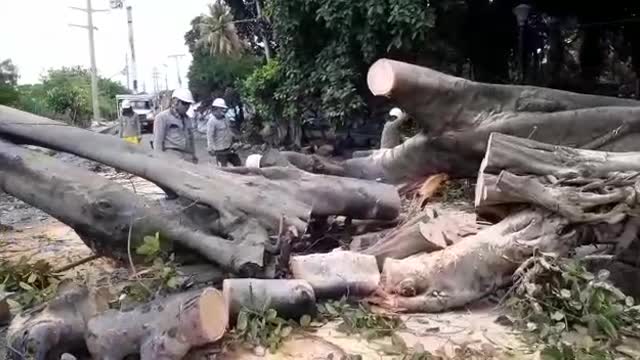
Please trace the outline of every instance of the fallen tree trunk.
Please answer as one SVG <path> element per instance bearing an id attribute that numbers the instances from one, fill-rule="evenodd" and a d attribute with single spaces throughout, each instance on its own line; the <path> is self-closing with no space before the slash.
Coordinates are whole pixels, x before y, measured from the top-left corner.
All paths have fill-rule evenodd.
<path id="1" fill-rule="evenodd" d="M 545 211 L 527 210 L 510 216 L 503 221 L 440 251 L 416 255 L 402 260 L 386 259 L 382 273 L 383 297 L 371 299 L 391 309 L 409 312 L 440 312 L 448 309 L 460 307 L 480 298 L 511 282 L 511 276 L 521 263 L 533 255 L 534 250 L 566 254 L 579 240 L 578 231 L 561 232 L 569 221 Z"/>
<path id="2" fill-rule="evenodd" d="M 68 352 L 76 353 L 86 351 L 86 345 L 84 339 L 87 321 L 93 316 L 108 309 L 108 298 L 103 296 L 99 292 L 89 291 L 85 286 L 77 286 L 71 283 L 64 283 L 59 286 L 56 297 L 47 304 L 39 306 L 17 316 L 13 319 L 7 333 L 7 360 L 20 360 L 30 358 L 38 360 L 59 359 L 63 353 Z"/>
<path id="3" fill-rule="evenodd" d="M 225 334 L 228 323 L 228 311 L 222 294 L 214 288 L 203 289 L 175 295 L 142 305 L 130 311 L 122 312 L 115 310 L 108 310 L 90 319 L 87 324 L 86 343 L 91 355 L 97 359 L 123 359 L 129 355 L 140 354 L 140 360 L 180 360 L 193 348 L 216 342 Z"/>
<path id="4" fill-rule="evenodd" d="M 630 99 L 581 94 L 541 87 L 479 83 L 438 72 L 428 68 L 383 58 L 377 61 L 370 67 L 367 77 L 367 83 L 373 95 L 390 97 L 421 124 L 422 129 L 434 135 L 441 134 L 446 131 L 468 129 L 478 126 L 478 115 L 484 113 L 547 113 L 605 106 L 640 106 L 640 102 Z"/>
<path id="5" fill-rule="evenodd" d="M 636 215 L 637 200 L 636 195 L 640 185 L 640 152 L 615 153 L 571 148 L 552 145 L 502 134 L 493 133 L 488 143 L 487 153 L 479 172 L 476 193 L 476 206 L 483 207 L 513 203 L 525 203 L 537 205 L 558 213 L 575 223 L 596 222 L 619 223 L 629 215 Z"/>
<path id="6" fill-rule="evenodd" d="M 131 248 L 135 249 L 146 235 L 160 233 L 163 240 L 170 240 L 186 248 L 194 250 L 206 258 L 234 271 L 246 274 L 258 274 L 263 264 L 265 242 L 258 241 L 268 235 L 256 238 L 247 234 L 228 241 L 215 235 L 221 231 L 216 228 L 216 215 L 207 208 L 171 203 L 157 206 L 121 186 L 87 170 L 68 165 L 52 157 L 0 140 L 0 190 L 18 198 L 46 212 L 74 229 L 83 241 L 98 254 L 121 259 L 126 259 Z"/>
<path id="7" fill-rule="evenodd" d="M 283 318 L 297 320 L 302 316 L 306 314 L 313 315 L 316 310 L 316 298 L 313 289 L 309 283 L 303 280 L 276 279 L 272 280 L 250 279 L 227 279 L 223 281 L 223 295 L 228 308 L 229 314 L 231 319 L 235 319 L 239 312 L 244 309 L 255 312 L 261 312 L 267 309 L 273 309 L 277 311 L 278 315 Z"/>
<path id="8" fill-rule="evenodd" d="M 640 107 L 605 107 L 547 113 L 487 114 L 485 118 L 477 118 L 477 126 L 457 131 L 449 131 L 439 135 L 421 133 L 407 140 L 403 144 L 392 149 L 380 149 L 371 156 L 351 159 L 342 162 L 346 176 L 367 179 L 382 179 L 387 182 L 395 183 L 419 178 L 438 173 L 446 173 L 455 178 L 474 177 L 482 161 L 490 134 L 496 132 L 544 142 L 550 144 L 613 151 L 640 151 Z"/>

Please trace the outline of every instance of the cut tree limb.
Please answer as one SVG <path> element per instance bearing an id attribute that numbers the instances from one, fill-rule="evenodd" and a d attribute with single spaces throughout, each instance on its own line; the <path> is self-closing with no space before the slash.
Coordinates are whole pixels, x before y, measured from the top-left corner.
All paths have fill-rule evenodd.
<path id="1" fill-rule="evenodd" d="M 65 352 L 78 352 L 87 351 L 84 339 L 86 331 L 86 324 L 91 317 L 108 309 L 108 297 L 99 292 L 89 290 L 85 287 L 66 282 L 59 285 L 56 297 L 47 304 L 39 306 L 19 315 L 12 321 L 7 334 L 7 360 L 20 360 L 28 358 L 33 358 L 37 360 L 58 359 Z"/>
<path id="2" fill-rule="evenodd" d="M 630 99 L 580 94 L 559 90 L 529 86 L 502 85 L 479 83 L 438 72 L 428 68 L 383 58 L 377 61 L 370 67 L 367 77 L 367 83 L 373 95 L 390 97 L 419 122 L 424 130 L 434 135 L 453 130 L 459 130 L 477 127 L 479 113 L 547 113 L 605 106 L 640 106 L 640 102 Z"/>
<path id="3" fill-rule="evenodd" d="M 380 276 L 375 257 L 348 251 L 335 251 L 325 254 L 315 254 L 295 256 L 290 259 L 290 268 L 294 278 L 305 280 L 311 285 L 318 298 L 338 298 L 344 295 L 351 296 L 367 296 L 376 290 L 380 281 Z"/>
<path id="4" fill-rule="evenodd" d="M 170 240 L 186 248 L 196 251 L 204 257 L 236 272 L 251 274 L 257 272 L 263 266 L 264 244 L 249 236 L 232 241 L 216 236 L 216 214 L 210 212 L 208 208 L 191 207 L 187 210 L 173 206 L 157 206 L 121 186 L 87 170 L 72 166 L 54 158 L 7 142 L 0 139 L 0 189 L 46 212 L 74 229 L 83 241 L 98 254 L 121 259 L 127 259 L 130 228 L 131 232 L 131 246 L 139 246 L 144 236 L 159 232 L 162 238 Z"/>
<path id="5" fill-rule="evenodd" d="M 615 153 L 571 148 L 547 144 L 497 133 L 493 133 L 490 137 L 485 158 L 482 163 L 478 177 L 475 202 L 477 207 L 484 207 L 512 203 L 525 203 L 538 205 L 560 214 L 575 223 L 593 223 L 597 222 L 618 223 L 625 219 L 627 215 L 637 215 L 637 194 L 640 187 L 640 152 Z"/>
<path id="6" fill-rule="evenodd" d="M 531 256 L 535 249 L 545 252 L 567 253 L 575 244 L 578 239 L 579 231 L 565 231 L 565 227 L 568 223 L 566 219 L 541 210 L 527 210 L 512 215 L 500 222 L 440 251 L 420 254 L 401 260 L 387 258 L 384 264 L 382 282 L 385 292 L 382 299 L 374 297 L 373 301 L 380 302 L 387 307 L 408 312 L 438 312 L 462 306 L 493 292 L 498 288 L 510 283 L 512 274 L 522 262 Z"/>
<path id="7" fill-rule="evenodd" d="M 223 296 L 219 291 L 213 288 L 204 289 L 175 295 L 142 305 L 128 312 L 109 310 L 90 319 L 87 326 L 86 343 L 91 354 L 95 359 L 116 360 L 140 353 L 141 360 L 180 360 L 193 348 L 216 342 L 225 334 L 228 323 L 228 312 Z"/>
<path id="8" fill-rule="evenodd" d="M 234 319 L 243 308 L 256 312 L 260 312 L 269 309 L 277 310 L 278 316 L 285 318 L 297 319 L 306 314 L 313 315 L 316 309 L 316 299 L 314 291 L 310 284 L 304 280 L 272 279 L 274 280 L 250 279 L 227 279 L 223 281 L 223 294 L 229 310 L 230 319 Z"/>

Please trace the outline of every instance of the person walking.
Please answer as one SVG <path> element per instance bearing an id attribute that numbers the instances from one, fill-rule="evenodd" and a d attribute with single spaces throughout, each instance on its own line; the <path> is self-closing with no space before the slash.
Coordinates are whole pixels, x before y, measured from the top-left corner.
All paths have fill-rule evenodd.
<path id="1" fill-rule="evenodd" d="M 127 100 L 123 100 L 121 106 L 121 115 L 119 118 L 119 137 L 125 141 L 134 144 L 140 144 L 142 136 L 141 124 L 137 115 L 133 110 L 131 102 Z"/>
<path id="2" fill-rule="evenodd" d="M 241 160 L 233 148 L 234 142 L 234 133 L 226 114 L 228 108 L 224 99 L 220 98 L 216 98 L 212 104 L 212 108 L 207 125 L 207 149 L 210 155 L 215 157 L 220 167 L 226 167 L 230 163 L 234 166 L 241 166 Z"/>
<path id="3" fill-rule="evenodd" d="M 403 143 L 402 138 L 401 127 L 406 123 L 409 118 L 407 114 L 399 108 L 395 107 L 389 111 L 389 120 L 384 125 L 382 132 L 380 144 L 380 149 L 385 149 L 392 148 Z"/>
<path id="4" fill-rule="evenodd" d="M 153 147 L 155 152 L 169 155 L 189 162 L 196 163 L 198 162 L 195 152 L 194 131 L 194 125 L 191 119 L 187 116 L 187 112 L 194 101 L 192 94 L 189 90 L 180 88 L 173 91 L 172 96 L 172 107 L 160 113 L 155 117 L 153 132 Z"/>

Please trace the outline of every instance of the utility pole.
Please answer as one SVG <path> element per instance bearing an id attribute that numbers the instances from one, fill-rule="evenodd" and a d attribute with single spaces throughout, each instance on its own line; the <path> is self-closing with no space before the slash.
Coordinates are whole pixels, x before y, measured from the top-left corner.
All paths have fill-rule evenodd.
<path id="1" fill-rule="evenodd" d="M 130 79 L 129 70 L 128 54 L 125 54 L 125 70 L 127 86 L 127 89 L 131 89 Z"/>
<path id="2" fill-rule="evenodd" d="M 156 94 L 158 93 L 160 88 L 159 81 L 160 74 L 158 71 L 157 67 L 154 66 L 152 75 L 154 82 L 154 93 Z"/>
<path id="3" fill-rule="evenodd" d="M 94 30 L 98 30 L 93 24 L 93 12 L 105 12 L 110 10 L 96 10 L 92 9 L 91 0 L 86 0 L 86 8 L 71 7 L 72 9 L 87 12 L 87 26 L 82 25 L 70 24 L 68 25 L 88 29 L 89 39 L 90 60 L 91 66 L 90 70 L 91 76 L 91 83 L 92 103 L 94 120 L 98 120 L 101 118 L 98 98 L 98 83 L 94 39 Z"/>
<path id="4" fill-rule="evenodd" d="M 175 60 L 176 66 L 177 76 L 179 87 L 182 87 L 182 81 L 180 73 L 179 60 L 179 58 L 186 56 L 183 54 L 177 54 L 175 55 L 171 55 L 167 57 L 172 58 L 176 59 Z"/>
<path id="5" fill-rule="evenodd" d="M 131 56 L 131 71 L 133 83 L 133 87 L 134 93 L 137 93 L 138 87 L 137 72 L 134 41 L 133 29 L 132 10 L 132 6 L 127 6 L 127 12 L 128 32 L 129 41 Z"/>

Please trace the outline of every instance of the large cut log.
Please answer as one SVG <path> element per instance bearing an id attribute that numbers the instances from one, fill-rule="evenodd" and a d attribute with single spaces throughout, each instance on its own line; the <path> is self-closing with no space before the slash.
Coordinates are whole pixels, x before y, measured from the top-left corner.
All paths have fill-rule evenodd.
<path id="1" fill-rule="evenodd" d="M 12 321 L 7 333 L 7 341 L 6 358 L 11 360 L 34 359 L 38 360 L 59 359 L 63 353 L 68 352 L 76 353 L 86 351 L 86 347 L 84 339 L 87 323 L 90 318 L 108 309 L 108 297 L 104 296 L 99 292 L 89 290 L 83 286 L 79 286 L 69 282 L 65 282 L 59 285 L 56 296 L 48 303 L 34 308 L 17 316 Z"/>
<path id="2" fill-rule="evenodd" d="M 311 285 L 318 298 L 338 298 L 342 296 L 367 296 L 378 288 L 380 280 L 380 275 L 375 258 L 371 256 L 348 251 L 335 251 L 325 254 L 315 254 L 295 256 L 290 259 L 290 268 L 294 278 L 305 280 Z"/>
<path id="3" fill-rule="evenodd" d="M 234 319 L 243 309 L 259 313 L 268 309 L 275 309 L 279 317 L 298 320 L 302 316 L 306 314 L 313 315 L 316 310 L 316 298 L 312 287 L 307 281 L 292 279 L 225 279 L 223 283 L 223 295 L 229 311 L 230 318 Z"/>
<path id="4" fill-rule="evenodd" d="M 129 355 L 140 354 L 140 360 L 182 360 L 190 349 L 216 342 L 225 334 L 228 323 L 228 311 L 222 294 L 214 288 L 206 288 L 159 299 L 151 303 L 142 305 L 130 311 L 122 312 L 115 310 L 108 310 L 90 319 L 87 324 L 86 342 L 88 350 L 95 359 L 123 359 Z"/>
<path id="5" fill-rule="evenodd" d="M 618 152 L 625 151 L 640 151 L 640 107 L 603 107 L 595 108 L 563 111 L 551 113 L 506 113 L 488 114 L 483 118 L 477 118 L 477 126 L 457 131 L 449 131 L 439 135 L 420 133 L 394 148 L 377 150 L 372 156 L 345 160 L 343 164 L 346 176 L 368 179 L 382 179 L 388 182 L 399 182 L 419 178 L 438 173 L 446 173 L 453 177 L 474 177 L 483 159 L 490 134 L 496 132 L 539 141 L 551 144 Z"/>
<path id="6" fill-rule="evenodd" d="M 626 219 L 627 215 L 637 215 L 638 202 L 636 198 L 640 183 L 640 152 L 616 153 L 572 148 L 552 145 L 502 134 L 495 133 L 490 136 L 486 156 L 481 166 L 476 189 L 476 206 L 481 208 L 507 203 L 521 203 L 534 204 L 558 213 L 573 222 L 600 222 L 617 223 Z"/>
<path id="7" fill-rule="evenodd" d="M 126 259 L 130 247 L 136 248 L 145 236 L 160 233 L 161 238 L 169 240 L 197 252 L 208 259 L 236 272 L 253 274 L 263 265 L 264 245 L 249 234 L 230 240 L 214 235 L 220 231 L 216 227 L 216 215 L 207 208 L 186 205 L 182 207 L 174 202 L 169 202 L 163 206 L 157 206 L 121 186 L 87 170 L 72 166 L 52 157 L 0 140 L 0 189 L 46 212 L 74 229 L 83 241 L 97 253 L 116 258 Z"/>
<path id="8" fill-rule="evenodd" d="M 511 276 L 521 263 L 533 255 L 534 250 L 566 254 L 579 239 L 579 231 L 562 232 L 569 221 L 563 218 L 542 210 L 527 210 L 512 215 L 501 222 L 442 250 L 430 253 L 424 253 L 401 260 L 387 258 L 384 264 L 382 279 L 383 288 L 382 299 L 378 298 L 372 299 L 396 310 L 411 312 L 438 312 L 463 306 L 486 295 L 511 282 Z"/>
<path id="9" fill-rule="evenodd" d="M 530 86 L 488 84 L 475 82 L 465 79 L 448 75 L 428 68 L 383 58 L 377 61 L 370 67 L 367 77 L 368 87 L 374 95 L 390 97 L 421 124 L 422 128 L 432 134 L 440 134 L 445 131 L 466 129 L 478 126 L 478 115 L 484 113 L 513 113 L 517 112 L 534 113 L 554 112 L 606 106 L 640 106 L 640 102 L 630 99 L 580 94 L 553 89 Z"/>

